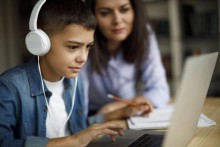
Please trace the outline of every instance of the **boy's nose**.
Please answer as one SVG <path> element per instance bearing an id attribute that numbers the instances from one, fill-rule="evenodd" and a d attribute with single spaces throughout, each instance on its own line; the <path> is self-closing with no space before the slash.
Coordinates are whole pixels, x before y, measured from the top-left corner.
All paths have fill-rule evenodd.
<path id="1" fill-rule="evenodd" d="M 88 51 L 85 50 L 87 49 L 82 49 L 81 53 L 80 51 L 76 59 L 77 62 L 81 63 L 86 62 L 88 55 Z"/>

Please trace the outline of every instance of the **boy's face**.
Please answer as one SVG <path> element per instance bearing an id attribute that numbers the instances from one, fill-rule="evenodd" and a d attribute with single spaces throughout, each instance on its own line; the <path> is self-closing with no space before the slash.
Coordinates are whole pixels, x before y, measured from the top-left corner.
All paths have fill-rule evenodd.
<path id="1" fill-rule="evenodd" d="M 90 47 L 93 45 L 93 40 L 94 30 L 89 30 L 81 25 L 71 24 L 66 27 L 63 32 L 50 36 L 51 45 L 51 49 L 50 50 L 46 55 L 41 58 L 40 62 L 42 70 L 43 79 L 53 82 L 60 80 L 63 76 L 67 78 L 72 78 L 76 77 L 79 72 L 86 62 Z"/>

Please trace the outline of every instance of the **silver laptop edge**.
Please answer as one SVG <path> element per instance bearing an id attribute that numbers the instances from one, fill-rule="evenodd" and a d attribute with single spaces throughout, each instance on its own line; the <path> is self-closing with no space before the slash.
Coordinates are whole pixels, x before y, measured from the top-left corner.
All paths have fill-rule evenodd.
<path id="1" fill-rule="evenodd" d="M 199 118 L 207 93 L 215 66 L 218 57 L 218 53 L 212 53 L 204 55 L 189 57 L 185 64 L 184 71 L 179 89 L 178 90 L 176 96 L 175 110 L 171 122 L 171 124 L 165 137 L 163 146 L 166 147 L 176 146 L 181 147 L 185 147 L 193 137 L 196 129 Z"/>

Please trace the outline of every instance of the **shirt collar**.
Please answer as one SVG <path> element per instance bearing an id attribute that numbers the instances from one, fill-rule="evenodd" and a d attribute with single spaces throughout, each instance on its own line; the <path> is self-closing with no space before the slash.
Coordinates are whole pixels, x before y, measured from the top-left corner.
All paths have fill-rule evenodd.
<path id="1" fill-rule="evenodd" d="M 37 57 L 33 58 L 26 64 L 27 74 L 29 82 L 31 94 L 31 96 L 35 96 L 38 95 L 43 94 L 42 83 L 41 84 L 41 79 L 38 67 Z M 72 88 L 71 80 L 66 78 L 64 80 L 64 88 L 67 89 Z M 48 90 L 43 81 L 44 87 L 44 88 L 45 91 L 43 92 L 47 92 Z"/>

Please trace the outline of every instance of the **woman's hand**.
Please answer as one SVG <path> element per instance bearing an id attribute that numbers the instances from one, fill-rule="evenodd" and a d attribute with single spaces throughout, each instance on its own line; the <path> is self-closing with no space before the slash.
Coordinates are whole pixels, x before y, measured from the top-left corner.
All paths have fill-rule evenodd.
<path id="1" fill-rule="evenodd" d="M 138 112 L 141 114 L 139 115 L 146 116 L 151 112 L 152 112 L 153 108 L 153 105 L 143 96 L 139 96 L 135 97 L 132 101 L 132 102 L 137 104 L 141 106 L 139 107 L 144 107 L 141 109 L 145 111 L 140 112 L 142 111 Z"/>
<path id="2" fill-rule="evenodd" d="M 122 102 L 119 102 L 115 101 L 117 102 L 112 102 L 105 105 L 98 111 L 98 114 L 104 114 L 120 109 L 124 107 L 128 105 L 127 104 Z"/>
<path id="3" fill-rule="evenodd" d="M 106 114 L 104 116 L 104 120 L 107 121 L 115 120 L 120 119 L 125 119 L 138 114 L 139 115 L 146 116 L 153 110 L 153 106 L 152 105 L 146 98 L 142 96 L 139 96 L 132 99 L 131 102 L 136 104 L 138 106 L 136 107 L 132 106 L 125 104 L 127 103 L 119 102 L 114 102 L 106 105 L 102 107 L 98 113 Z"/>
<path id="4" fill-rule="evenodd" d="M 120 136 L 124 135 L 123 131 L 122 130 L 124 129 L 122 125 L 110 122 L 106 122 L 108 123 L 99 124 L 95 124 L 86 129 L 82 131 L 81 131 L 73 136 L 74 139 L 73 146 L 82 147 L 87 146 L 91 141 L 95 140 L 100 137 L 104 135 L 110 135 L 113 142 L 115 141 L 115 136 L 119 135 Z"/>

